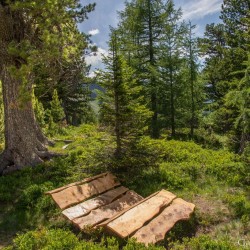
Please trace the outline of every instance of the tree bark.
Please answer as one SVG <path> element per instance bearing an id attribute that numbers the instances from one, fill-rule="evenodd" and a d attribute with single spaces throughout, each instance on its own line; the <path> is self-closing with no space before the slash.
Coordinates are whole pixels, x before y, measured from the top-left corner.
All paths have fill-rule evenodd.
<path id="1" fill-rule="evenodd" d="M 156 84 L 156 80 L 155 77 L 151 74 L 150 78 L 151 88 L 151 108 L 153 112 L 153 114 L 151 124 L 152 129 L 151 134 L 152 138 L 159 138 L 158 118 L 157 98 Z M 151 8 L 151 2 L 152 1 L 148 0 L 148 19 L 149 39 L 149 55 L 150 65 L 151 67 L 155 67 L 154 51 L 153 42 L 153 29 L 152 25 Z"/>
<path id="2" fill-rule="evenodd" d="M 37 124 L 34 114 L 31 100 L 24 103 L 20 102 L 20 89 L 21 81 L 12 77 L 8 70 L 5 68 L 2 72 L 1 76 L 3 88 L 4 115 L 5 131 L 5 149 L 0 158 L 0 173 L 2 173 L 10 166 L 15 165 L 17 170 L 25 166 L 33 166 L 37 164 L 42 163 L 45 158 L 49 158 L 50 154 L 47 150 L 46 146 L 48 141 Z M 27 93 L 31 94 L 31 83 L 27 88 Z"/>
<path id="3" fill-rule="evenodd" d="M 3 152 L 0 156 L 0 174 L 8 172 L 10 168 L 14 170 L 20 169 L 26 166 L 33 166 L 43 162 L 43 160 L 52 156 L 47 150 L 46 145 L 48 141 L 44 135 L 36 122 L 31 100 L 32 88 L 32 83 L 27 74 L 25 78 L 28 81 L 24 83 L 22 77 L 13 76 L 10 71 L 9 67 L 12 66 L 16 70 L 20 69 L 22 65 L 27 63 L 23 59 L 17 56 L 9 54 L 8 49 L 10 43 L 13 42 L 18 44 L 29 35 L 30 26 L 25 22 L 23 13 L 12 11 L 8 5 L 0 2 L 0 40 L 1 44 L 0 53 L 0 78 L 2 82 L 3 92 L 4 112 L 5 134 L 5 148 Z M 27 99 L 23 100 L 24 94 Z"/>

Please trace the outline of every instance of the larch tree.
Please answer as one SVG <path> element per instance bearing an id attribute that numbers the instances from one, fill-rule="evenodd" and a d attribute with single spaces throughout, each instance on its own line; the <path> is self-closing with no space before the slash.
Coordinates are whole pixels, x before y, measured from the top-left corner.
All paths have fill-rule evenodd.
<path id="1" fill-rule="evenodd" d="M 53 153 L 49 152 L 46 146 L 49 142 L 42 132 L 35 118 L 32 103 L 32 86 L 35 82 L 36 76 L 36 67 L 41 65 L 49 71 L 53 71 L 51 61 L 57 62 L 59 57 L 63 57 L 70 61 L 75 52 L 74 45 L 80 43 L 86 48 L 86 41 L 83 35 L 78 32 L 76 23 L 82 21 L 87 17 L 87 13 L 93 10 L 94 6 L 93 4 L 82 7 L 79 1 L 69 0 L 63 1 L 57 1 L 41 0 L 13 1 L 1 0 L 0 3 L 0 78 L 2 82 L 3 92 L 5 131 L 5 148 L 0 157 L 0 174 L 8 167 L 14 170 L 22 168 L 25 166 L 33 166 L 53 156 Z"/>
<path id="2" fill-rule="evenodd" d="M 238 152 L 243 153 L 247 145 L 250 141 L 250 53 L 248 53 L 248 60 L 243 64 L 245 65 L 244 76 L 239 82 L 237 89 L 232 90 L 228 92 L 225 98 L 226 105 L 227 104 L 232 106 L 236 106 L 238 115 L 237 116 L 234 123 L 235 128 L 239 130 L 240 131 Z"/>
<path id="3" fill-rule="evenodd" d="M 197 39 L 195 36 L 193 31 L 196 25 L 192 25 L 190 21 L 189 20 L 188 26 L 188 30 L 185 41 L 186 53 L 185 57 L 186 57 L 187 74 L 187 79 L 188 85 L 187 89 L 189 89 L 188 93 L 190 93 L 189 95 L 190 111 L 189 109 L 190 117 L 190 134 L 192 138 L 194 135 L 194 131 L 195 127 L 197 124 L 197 104 L 202 94 L 202 90 L 199 85 L 197 80 L 198 76 L 198 54 L 199 52 Z"/>
<path id="4" fill-rule="evenodd" d="M 238 93 L 239 89 L 239 85 L 244 77 L 245 67 L 243 62 L 247 61 L 247 57 L 249 49 L 249 20 L 249 0 L 224 0 L 220 17 L 224 23 L 220 24 L 211 24 L 206 26 L 206 30 L 204 38 L 200 39 L 201 49 L 206 55 L 205 63 L 203 72 L 208 86 L 207 91 L 209 100 L 211 101 L 209 118 L 211 127 L 214 132 L 225 135 L 226 134 L 228 138 L 228 145 L 237 152 L 239 152 L 240 143 L 242 135 L 241 126 L 235 126 L 237 120 L 241 112 L 239 106 L 227 100 L 229 93 Z"/>
<path id="5" fill-rule="evenodd" d="M 126 4 L 125 10 L 120 15 L 121 18 L 120 27 L 124 36 L 124 44 L 122 44 L 122 49 L 125 50 L 126 59 L 131 67 L 135 69 L 140 82 L 143 87 L 144 93 L 148 100 L 149 107 L 153 113 L 151 121 L 150 132 L 152 137 L 155 138 L 159 137 L 158 110 L 158 88 L 159 80 L 156 73 L 157 71 L 156 63 L 159 57 L 159 44 L 161 37 L 165 15 L 164 4 L 164 0 L 134 0 Z"/>
<path id="6" fill-rule="evenodd" d="M 186 33 L 186 25 L 184 22 L 180 22 L 181 14 L 181 10 L 179 9 L 175 10 L 173 1 L 168 1 L 168 5 L 166 7 L 166 18 L 161 41 L 161 56 L 159 62 L 160 70 L 160 74 L 163 82 L 162 87 L 162 98 L 168 101 L 170 113 L 171 134 L 175 137 L 176 129 L 176 105 L 179 93 L 182 87 L 181 84 L 180 70 L 184 61 L 183 50 L 184 37 Z"/>

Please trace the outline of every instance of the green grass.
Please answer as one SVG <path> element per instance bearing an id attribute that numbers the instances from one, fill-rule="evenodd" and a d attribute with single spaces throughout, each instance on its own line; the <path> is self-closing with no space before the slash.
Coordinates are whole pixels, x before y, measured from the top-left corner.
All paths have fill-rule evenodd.
<path id="1" fill-rule="evenodd" d="M 160 244 L 167 246 L 172 249 L 242 249 L 247 249 L 237 243 L 240 239 L 245 245 L 250 242 L 249 227 L 250 204 L 249 197 L 249 166 L 238 156 L 225 150 L 216 150 L 205 149 L 193 142 L 156 140 L 145 137 L 138 141 L 135 148 L 130 152 L 125 152 L 124 157 L 118 161 L 112 157 L 114 146 L 113 137 L 92 125 L 86 125 L 76 128 L 68 127 L 62 135 L 55 136 L 56 139 L 60 139 L 51 150 L 63 153 L 66 155 L 52 160 L 34 168 L 29 167 L 11 175 L 0 177 L 0 202 L 1 206 L 0 221 L 0 246 L 9 245 L 9 249 L 118 249 L 119 245 L 126 249 L 145 249 L 132 241 L 126 242 L 108 238 L 101 232 L 80 232 L 64 219 L 50 197 L 43 194 L 47 191 L 92 175 L 111 170 L 121 179 L 124 185 L 134 190 L 145 197 L 150 194 L 161 189 L 166 189 L 176 194 L 186 200 L 196 204 L 196 211 L 191 220 L 177 224 L 167 235 L 165 242 Z M 73 140 L 66 149 L 61 149 L 65 144 L 62 140 Z"/>

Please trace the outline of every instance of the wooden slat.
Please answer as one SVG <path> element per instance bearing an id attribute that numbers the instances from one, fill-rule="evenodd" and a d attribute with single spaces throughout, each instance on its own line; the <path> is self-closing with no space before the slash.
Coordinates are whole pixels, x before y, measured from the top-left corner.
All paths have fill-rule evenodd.
<path id="1" fill-rule="evenodd" d="M 114 216 L 121 211 L 131 206 L 139 201 L 143 199 L 142 197 L 133 191 L 128 191 L 127 193 L 120 198 L 107 205 L 95 210 L 92 210 L 88 215 L 74 219 L 73 222 L 81 229 L 82 229 L 87 226 L 94 226 L 105 220 L 110 218 Z"/>
<path id="2" fill-rule="evenodd" d="M 87 183 L 82 184 L 74 186 L 71 186 L 66 188 L 61 191 L 53 193 L 51 195 L 54 200 L 58 205 L 61 209 L 64 209 L 71 206 L 83 201 L 86 199 L 98 194 L 100 194 L 116 186 L 120 185 L 120 182 L 110 173 L 109 173 L 104 176 L 102 176 Z"/>
<path id="3" fill-rule="evenodd" d="M 46 192 L 45 194 L 52 194 L 63 190 L 69 187 L 76 186 L 81 184 L 86 183 L 101 177 L 106 175 L 109 173 L 107 172 L 105 173 L 103 173 L 92 177 L 86 178 L 80 181 L 72 183 L 69 184 L 59 188 Z"/>
<path id="4" fill-rule="evenodd" d="M 183 199 L 178 198 L 173 201 L 171 205 L 164 209 L 160 215 L 155 218 L 146 225 L 138 230 L 133 236 L 133 237 L 137 239 L 138 242 L 144 243 L 147 245 L 150 243 L 156 243 L 164 239 L 165 235 L 175 224 L 176 223 L 181 220 L 187 220 L 193 212 L 195 207 L 195 205 L 191 203 L 189 203 L 183 200 Z"/>
<path id="5" fill-rule="evenodd" d="M 106 226 L 106 228 L 111 231 L 123 238 L 124 238 L 130 235 L 140 228 L 148 221 L 158 214 L 162 208 L 170 204 L 172 200 L 177 196 L 165 190 L 162 190 L 154 196 L 139 204 L 138 204 L 110 222 Z"/>
<path id="6" fill-rule="evenodd" d="M 68 219 L 72 220 L 78 217 L 79 217 L 83 216 L 87 214 L 92 210 L 105 205 L 109 204 L 121 195 L 128 191 L 128 188 L 121 186 L 117 188 L 106 192 L 94 198 L 81 203 L 75 206 L 71 207 L 67 209 L 62 212 Z"/>
<path id="7" fill-rule="evenodd" d="M 161 191 L 158 191 L 145 198 L 143 199 L 142 197 L 142 200 L 135 204 L 130 207 L 127 208 L 123 210 L 116 215 L 109 219 L 97 225 L 97 227 L 106 227 L 106 225 L 110 223 L 112 221 L 119 217 L 125 213 L 129 210 L 130 210 L 134 207 L 137 206 L 142 203 L 154 196 L 158 194 Z"/>

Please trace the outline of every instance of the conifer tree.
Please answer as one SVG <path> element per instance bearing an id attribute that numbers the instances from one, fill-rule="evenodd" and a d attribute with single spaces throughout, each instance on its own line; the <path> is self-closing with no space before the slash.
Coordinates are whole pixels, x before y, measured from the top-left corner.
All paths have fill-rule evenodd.
<path id="1" fill-rule="evenodd" d="M 176 130 L 176 123 L 177 103 L 179 99 L 181 92 L 183 89 L 180 72 L 184 61 L 184 57 L 183 53 L 184 47 L 184 38 L 187 31 L 185 22 L 180 23 L 181 13 L 180 9 L 175 10 L 173 1 L 168 1 L 168 5 L 166 7 L 166 18 L 164 26 L 163 35 L 161 42 L 161 56 L 159 61 L 160 73 L 162 81 L 162 91 L 161 91 L 163 103 L 167 103 L 167 105 L 169 112 L 164 112 L 168 117 L 170 121 L 171 131 L 172 136 L 175 136 Z"/>
<path id="2" fill-rule="evenodd" d="M 187 70 L 187 73 L 186 78 L 187 84 L 185 87 L 187 91 L 189 97 L 188 100 L 188 104 L 189 102 L 188 108 L 190 128 L 190 134 L 192 138 L 194 134 L 194 128 L 197 127 L 197 114 L 198 105 L 199 103 L 199 108 L 201 111 L 201 101 L 203 94 L 203 89 L 199 83 L 198 80 L 198 55 L 199 51 L 198 46 L 198 41 L 193 32 L 195 25 L 192 25 L 190 21 L 189 20 L 187 33 L 185 41 L 185 44 L 186 51 L 185 56 L 185 66 Z"/>
<path id="3" fill-rule="evenodd" d="M 40 103 L 38 99 L 35 95 L 33 90 L 33 92 L 32 101 L 35 115 L 36 119 L 36 120 L 42 129 L 43 128 L 45 127 L 45 111 L 43 106 L 41 102 Z"/>
<path id="4" fill-rule="evenodd" d="M 236 107 L 237 109 L 237 116 L 234 123 L 235 129 L 239 131 L 239 138 L 237 138 L 237 133 L 234 139 L 234 141 L 238 141 L 238 151 L 239 153 L 243 153 L 248 143 L 250 143 L 250 53 L 248 53 L 248 61 L 244 62 L 244 64 L 246 68 L 244 72 L 245 74 L 243 78 L 241 80 L 237 85 L 237 89 L 229 91 L 226 96 L 225 99 L 225 104 L 231 106 Z"/>
<path id="5" fill-rule="evenodd" d="M 147 109 L 143 103 L 143 98 L 140 94 L 142 87 L 138 85 L 134 70 L 130 67 L 129 67 L 121 54 L 119 47 L 119 39 L 118 32 L 112 28 L 110 37 L 109 46 L 110 54 L 102 59 L 106 67 L 106 71 L 100 71 L 98 74 L 98 83 L 105 89 L 101 101 L 101 108 L 102 122 L 111 126 L 116 138 L 116 149 L 115 156 L 120 157 L 123 150 L 135 139 L 142 134 L 146 127 L 146 123 L 151 114 L 151 112 Z"/>
<path id="6" fill-rule="evenodd" d="M 2 84 L 0 80 L 0 144 L 3 143 L 4 139 L 4 109 L 3 105 L 2 92 Z"/>
<path id="7" fill-rule="evenodd" d="M 124 37 L 122 47 L 129 65 L 135 69 L 136 73 L 148 102 L 150 110 L 153 112 L 150 129 L 151 136 L 155 138 L 159 137 L 158 110 L 158 103 L 159 99 L 158 94 L 159 80 L 157 76 L 157 67 L 156 63 L 160 55 L 159 44 L 161 37 L 165 15 L 164 1 L 160 0 L 134 0 L 129 3 L 127 3 L 124 12 L 121 13 L 121 17 L 120 28 Z"/>
<path id="8" fill-rule="evenodd" d="M 84 7 L 81 6 L 80 1 L 70 0 L 64 1 L 34 0 L 20 1 L 8 1 L 4 0 L 0 2 L 0 40 L 1 44 L 0 53 L 0 77 L 3 86 L 4 100 L 5 130 L 5 150 L 0 156 L 0 174 L 10 165 L 12 170 L 19 169 L 28 165 L 33 166 L 55 155 L 48 151 L 46 146 L 49 142 L 42 132 L 35 119 L 32 103 L 32 86 L 37 79 L 37 73 L 47 75 L 46 79 L 54 83 L 54 78 L 60 78 L 58 67 L 54 67 L 55 63 L 63 67 L 61 57 L 69 61 L 74 60 L 74 54 L 78 52 L 78 49 L 87 47 L 86 38 L 77 30 L 77 22 L 80 22 L 87 18 L 87 13 L 93 10 L 95 4 L 90 4 Z"/>
<path id="9" fill-rule="evenodd" d="M 242 134 L 234 125 L 237 119 L 239 110 L 237 106 L 227 100 L 227 94 L 239 91 L 239 84 L 244 76 L 244 70 L 243 61 L 247 61 L 247 56 L 249 40 L 249 23 L 246 21 L 249 20 L 249 1 L 225 0 L 223 2 L 221 14 L 222 24 L 213 24 L 207 25 L 204 39 L 201 39 L 201 48 L 206 55 L 205 66 L 203 71 L 206 83 L 209 88 L 207 88 L 208 99 L 212 102 L 210 106 L 211 113 L 210 114 L 212 129 L 217 133 L 225 135 L 226 133 L 230 138 L 232 134 Z"/>
<path id="10" fill-rule="evenodd" d="M 53 119 L 54 122 L 57 123 L 61 121 L 62 121 L 63 118 L 65 118 L 65 114 L 62 106 L 62 102 L 59 99 L 58 94 L 56 89 L 54 89 L 52 99 L 50 103 L 50 114 Z"/>

